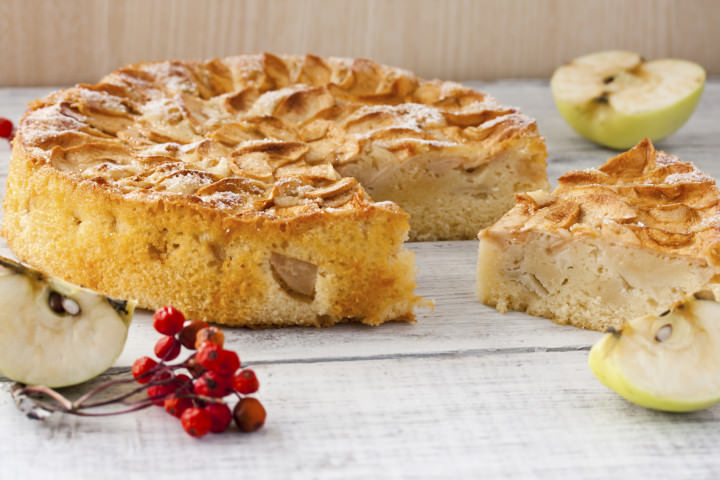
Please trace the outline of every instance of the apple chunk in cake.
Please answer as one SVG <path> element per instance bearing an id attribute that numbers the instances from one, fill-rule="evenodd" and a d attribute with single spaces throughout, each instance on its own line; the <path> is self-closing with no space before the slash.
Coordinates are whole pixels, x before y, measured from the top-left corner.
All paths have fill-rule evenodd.
<path id="1" fill-rule="evenodd" d="M 611 160 L 597 169 L 570 172 L 560 177 L 558 186 L 552 193 L 537 191 L 518 195 L 516 205 L 494 225 L 480 232 L 477 287 L 479 300 L 502 311 L 512 309 L 552 319 L 557 322 L 598 330 L 621 326 L 625 320 L 652 313 L 660 313 L 687 295 L 700 292 L 720 299 L 720 195 L 714 181 L 691 164 L 655 149 L 648 139 Z"/>

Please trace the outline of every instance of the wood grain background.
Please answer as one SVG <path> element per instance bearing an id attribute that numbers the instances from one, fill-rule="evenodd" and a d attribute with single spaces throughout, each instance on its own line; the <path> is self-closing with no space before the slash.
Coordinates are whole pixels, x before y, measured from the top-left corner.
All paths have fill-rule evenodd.
<path id="1" fill-rule="evenodd" d="M 168 58 L 203 58 L 247 52 L 312 53 L 323 55 L 362 56 L 411 69 L 424 76 L 462 80 L 549 76 L 557 65 L 583 53 L 610 48 L 624 48 L 638 51 L 650 58 L 665 56 L 683 57 L 699 62 L 712 74 L 720 74 L 720 1 L 714 0 L 267 0 L 0 0 L 0 37 L 3 41 L 0 86 L 54 85 L 96 80 L 115 68 L 131 62 Z"/>

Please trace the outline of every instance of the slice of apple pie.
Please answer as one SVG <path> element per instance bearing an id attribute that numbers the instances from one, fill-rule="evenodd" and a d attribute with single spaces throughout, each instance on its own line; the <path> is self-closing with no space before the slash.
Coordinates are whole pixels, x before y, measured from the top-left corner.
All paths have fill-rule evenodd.
<path id="1" fill-rule="evenodd" d="M 687 295 L 699 292 L 704 296 L 720 298 L 720 194 L 714 180 L 700 171 L 692 164 L 655 149 L 648 139 L 632 149 L 613 158 L 597 169 L 570 172 L 560 177 L 558 186 L 552 193 L 537 191 L 518 195 L 516 205 L 494 225 L 480 232 L 477 287 L 480 300 L 502 311 L 513 309 L 581 327 L 599 330 L 621 326 L 625 321 L 648 314 L 660 313 Z"/>

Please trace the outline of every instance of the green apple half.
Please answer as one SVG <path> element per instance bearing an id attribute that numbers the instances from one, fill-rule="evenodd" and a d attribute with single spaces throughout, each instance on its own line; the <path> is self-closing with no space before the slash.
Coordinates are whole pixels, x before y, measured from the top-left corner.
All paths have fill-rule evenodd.
<path id="1" fill-rule="evenodd" d="M 604 51 L 580 57 L 557 69 L 551 78 L 551 90 L 558 110 L 570 126 L 580 135 L 599 144 L 612 148 L 626 150 L 645 138 L 657 141 L 678 130 L 689 118 L 699 102 L 706 78 L 704 69 L 696 63 L 679 59 L 662 59 L 645 62 L 639 54 L 625 51 Z"/>
<path id="2" fill-rule="evenodd" d="M 123 350 L 135 306 L 134 302 L 113 300 L 86 289 L 46 275 L 0 256 L 0 372 L 11 379 L 24 384 L 60 387 L 81 383 L 100 374 L 112 365 Z"/>
<path id="3" fill-rule="evenodd" d="M 714 301 L 702 300 L 691 297 L 677 304 L 670 310 L 660 315 L 650 315 L 638 318 L 626 323 L 621 330 L 610 332 L 593 346 L 589 355 L 589 364 L 592 371 L 601 382 L 629 401 L 651 409 L 678 412 L 699 410 L 720 402 L 720 304 Z"/>

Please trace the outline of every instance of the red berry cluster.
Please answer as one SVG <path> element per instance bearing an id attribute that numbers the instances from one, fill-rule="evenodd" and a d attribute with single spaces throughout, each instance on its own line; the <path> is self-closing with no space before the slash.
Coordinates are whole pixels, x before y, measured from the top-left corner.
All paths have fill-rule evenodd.
<path id="1" fill-rule="evenodd" d="M 249 432 L 257 430 L 265 423 L 266 411 L 257 398 L 245 396 L 257 392 L 259 383 L 252 369 L 241 368 L 241 362 L 234 351 L 224 349 L 224 335 L 220 329 L 198 320 L 186 321 L 182 313 L 170 305 L 154 311 L 153 326 L 162 336 L 155 345 L 154 352 L 159 361 L 146 356 L 138 358 L 131 367 L 133 376 L 138 383 L 148 385 L 146 391 L 151 401 L 159 406 L 163 406 L 168 413 L 179 418 L 185 431 L 192 436 L 199 437 L 211 432 L 218 433 L 225 431 L 233 418 L 240 431 Z M 177 358 L 183 347 L 197 351 L 181 363 L 171 364 L 167 363 Z M 239 399 L 232 412 L 223 398 L 232 394 Z M 184 369 L 188 373 L 177 373 Z"/>
<path id="2" fill-rule="evenodd" d="M 4 138 L 10 141 L 13 139 L 14 133 L 14 127 L 12 121 L 6 118 L 0 117 L 0 138 Z"/>

